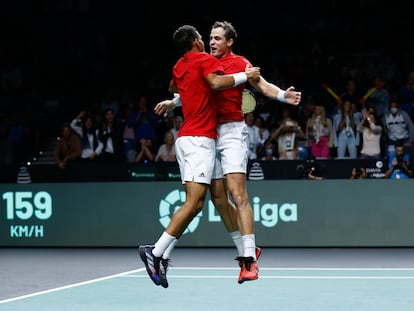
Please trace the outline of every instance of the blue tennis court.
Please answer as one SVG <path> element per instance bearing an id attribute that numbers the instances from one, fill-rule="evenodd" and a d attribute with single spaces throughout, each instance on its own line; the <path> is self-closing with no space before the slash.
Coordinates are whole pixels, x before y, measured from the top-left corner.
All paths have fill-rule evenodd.
<path id="1" fill-rule="evenodd" d="M 2 269 L 2 282 L 8 297 L 1 295 L 0 310 L 198 310 L 351 310 L 385 310 L 412 311 L 414 307 L 414 284 L 413 249 L 264 249 L 260 261 L 260 279 L 238 285 L 237 278 L 239 271 L 236 261 L 232 262 L 234 249 L 176 248 L 173 254 L 173 265 L 168 273 L 169 287 L 155 286 L 149 278 L 134 249 L 44 249 L 44 262 L 33 262 L 34 275 L 40 279 L 35 280 L 27 274 L 16 273 L 14 279 Z M 30 249 L 25 250 L 1 249 L 9 258 L 14 251 L 16 269 L 19 269 L 19 261 L 30 262 L 30 256 L 35 260 L 42 259 L 42 250 Z M 135 265 L 135 269 L 105 275 L 106 259 L 108 263 L 108 271 L 125 268 Z M 59 268 L 50 266 L 50 258 L 63 268 L 59 274 Z M 65 259 L 75 263 L 64 266 Z M 11 267 L 13 263 L 9 262 L 3 268 Z M 4 285 L 4 280 L 15 284 Z M 39 266 L 44 266 L 44 271 L 39 271 Z M 31 287 L 28 292 L 24 287 Z"/>

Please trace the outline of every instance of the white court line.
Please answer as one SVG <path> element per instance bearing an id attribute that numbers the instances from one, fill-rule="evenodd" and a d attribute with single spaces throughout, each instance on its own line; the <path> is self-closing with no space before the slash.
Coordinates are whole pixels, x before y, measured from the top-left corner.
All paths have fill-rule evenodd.
<path id="1" fill-rule="evenodd" d="M 414 276 L 340 276 L 342 275 L 337 276 L 333 275 L 329 276 L 316 276 L 296 275 L 274 276 L 265 276 L 261 275 L 260 279 L 414 279 Z M 414 271 L 414 268 L 312 268 L 308 267 L 292 268 L 264 268 L 260 267 L 260 271 L 266 270 L 271 271 L 345 271 L 394 271 Z M 234 278 L 234 276 L 213 275 L 170 275 L 169 278 L 215 278 L 219 279 Z M 171 270 L 239 270 L 239 268 L 209 267 L 171 267 Z M 136 278 L 148 278 L 147 274 L 139 275 L 124 275 L 121 277 Z"/>
<path id="2" fill-rule="evenodd" d="M 292 267 L 268 268 L 260 266 L 260 270 L 279 271 L 414 271 L 414 268 L 383 268 L 385 267 L 377 268 L 350 268 L 332 267 L 328 268 L 306 267 L 296 267 L 298 268 Z M 175 270 L 241 270 L 237 267 L 172 267 L 168 269 Z"/>
<path id="3" fill-rule="evenodd" d="M 262 276 L 262 275 L 258 278 L 263 279 L 393 279 L 391 280 L 400 279 L 414 279 L 414 276 L 301 276 L 297 275 L 285 276 Z M 212 275 L 171 275 L 167 278 L 186 278 L 207 279 L 234 279 L 234 276 Z M 148 275 L 130 275 L 122 277 L 133 278 L 148 278 Z"/>
<path id="4" fill-rule="evenodd" d="M 108 276 L 81 282 L 68 285 L 47 290 L 42 291 L 16 297 L 3 300 L 0 300 L 0 304 L 6 303 L 10 302 L 27 298 L 34 297 L 40 295 L 54 292 L 79 286 L 85 285 L 110 279 L 124 276 L 128 274 L 135 273 L 143 271 L 145 271 L 145 268 L 141 268 L 139 269 L 133 270 Z"/>
<path id="5" fill-rule="evenodd" d="M 36 296 L 54 292 L 75 287 L 98 282 L 118 277 L 147 278 L 149 277 L 145 274 L 141 275 L 129 275 L 131 274 L 145 271 L 145 268 L 133 270 L 108 276 L 72 284 L 47 290 L 42 291 L 3 300 L 0 300 L 0 304 L 6 303 Z M 394 276 L 385 277 L 380 276 L 306 276 L 259 276 L 263 279 L 414 279 L 414 276 Z M 302 268 L 262 268 L 261 266 L 260 270 L 265 270 L 308 271 L 414 271 L 414 268 Z M 171 270 L 239 270 L 239 268 L 211 267 L 171 267 Z M 178 276 L 170 275 L 169 278 L 234 278 L 234 276 L 224 276 L 220 275 L 214 276 L 215 275 L 185 276 L 184 275 Z"/>

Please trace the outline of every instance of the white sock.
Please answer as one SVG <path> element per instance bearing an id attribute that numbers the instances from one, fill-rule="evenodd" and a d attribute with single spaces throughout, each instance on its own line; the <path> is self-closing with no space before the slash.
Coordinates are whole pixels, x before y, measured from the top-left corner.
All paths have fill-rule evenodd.
<path id="1" fill-rule="evenodd" d="M 242 236 L 244 252 L 244 257 L 253 257 L 255 261 L 256 259 L 256 258 L 255 251 L 256 253 L 255 235 L 253 234 L 248 234 Z"/>
<path id="2" fill-rule="evenodd" d="M 238 256 L 242 257 L 244 252 L 243 249 L 243 242 L 242 237 L 240 233 L 240 231 L 236 230 L 238 231 L 231 232 L 230 235 L 236 247 L 238 254 Z"/>
<path id="3" fill-rule="evenodd" d="M 165 231 L 164 231 L 161 236 L 155 244 L 155 247 L 152 252 L 154 256 L 158 257 L 162 257 L 163 254 L 170 245 L 172 243 L 176 240 L 176 237 L 170 235 Z"/>
<path id="4" fill-rule="evenodd" d="M 171 253 L 178 241 L 178 239 L 174 239 L 176 240 L 173 240 L 167 248 L 162 255 L 162 258 L 165 259 L 169 259 Z"/>

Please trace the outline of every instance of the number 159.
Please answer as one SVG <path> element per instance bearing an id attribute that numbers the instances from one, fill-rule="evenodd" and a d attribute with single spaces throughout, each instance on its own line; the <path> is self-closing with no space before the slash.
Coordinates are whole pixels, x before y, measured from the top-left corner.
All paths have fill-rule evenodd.
<path id="1" fill-rule="evenodd" d="M 52 214 L 52 199 L 49 193 L 44 191 L 41 191 L 34 194 L 34 197 L 32 192 L 8 192 L 4 193 L 2 197 L 6 202 L 6 216 L 8 220 L 13 220 L 15 216 L 20 219 L 25 220 L 30 219 L 34 214 L 36 218 L 43 220 L 50 218 Z"/>

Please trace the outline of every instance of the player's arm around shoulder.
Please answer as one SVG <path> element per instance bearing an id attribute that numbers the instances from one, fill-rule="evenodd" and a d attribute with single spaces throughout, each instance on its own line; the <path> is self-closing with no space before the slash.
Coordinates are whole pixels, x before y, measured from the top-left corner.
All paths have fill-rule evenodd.
<path id="1" fill-rule="evenodd" d="M 250 67 L 246 66 L 245 71 L 232 74 L 222 75 L 218 73 L 211 73 L 207 75 L 206 80 L 212 90 L 220 90 L 232 87 L 237 86 L 248 81 L 260 79 L 260 67 Z"/>

